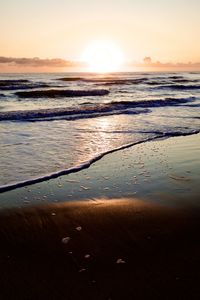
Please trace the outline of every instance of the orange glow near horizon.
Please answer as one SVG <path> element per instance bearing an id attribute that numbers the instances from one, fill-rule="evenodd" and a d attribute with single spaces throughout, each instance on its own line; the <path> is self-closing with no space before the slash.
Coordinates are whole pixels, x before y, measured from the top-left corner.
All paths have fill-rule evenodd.
<path id="1" fill-rule="evenodd" d="M 45 1 L 33 0 L 26 1 L 2 0 L 0 8 L 0 26 L 1 30 L 0 49 L 0 72 L 44 72 L 87 71 L 100 72 L 125 71 L 200 70 L 200 20 L 199 16 L 200 6 L 200 1 L 196 0 L 186 1 L 176 0 L 160 1 L 154 0 L 150 1 L 146 0 L 109 0 L 94 1 L 88 0 L 81 1 L 59 0 Z M 143 63 L 144 57 L 151 57 L 153 64 Z M 52 62 L 51 59 L 60 59 L 64 61 L 59 63 Z M 86 64 L 81 64 L 84 55 Z M 33 59 L 37 57 L 41 60 L 37 62 Z"/>

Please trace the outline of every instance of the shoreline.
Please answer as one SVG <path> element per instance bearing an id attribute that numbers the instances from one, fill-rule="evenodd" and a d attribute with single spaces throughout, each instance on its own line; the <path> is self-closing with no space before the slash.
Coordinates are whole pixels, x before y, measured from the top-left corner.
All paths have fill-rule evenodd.
<path id="1" fill-rule="evenodd" d="M 61 177 L 62 176 L 78 172 L 88 168 L 93 164 L 97 162 L 103 158 L 105 156 L 116 152 L 122 150 L 132 147 L 135 145 L 137 145 L 165 137 L 162 134 L 161 136 L 157 136 L 153 138 L 148 139 L 137 142 L 135 142 L 118 147 L 99 154 L 97 155 L 93 158 L 80 164 L 80 165 L 70 168 L 51 173 L 37 178 L 11 184 L 5 185 L 0 186 L 0 194 L 4 192 L 13 190 L 19 188 L 24 187 L 49 180 Z M 200 133 L 198 132 L 194 132 L 196 133 L 191 133 L 191 135 Z"/>
<path id="2" fill-rule="evenodd" d="M 199 299 L 200 293 L 199 281 L 200 273 L 200 253 L 199 231 L 200 227 L 199 182 L 199 172 L 200 134 L 183 137 L 175 137 L 138 145 L 106 156 L 87 169 L 56 179 L 1 194 L 0 227 L 0 285 L 0 298 L 7 300 L 47 299 L 58 300 L 83 300 L 159 299 Z"/>
<path id="3" fill-rule="evenodd" d="M 20 207 L 33 205 L 53 203 L 69 201 L 80 201 L 95 198 L 122 198 L 127 197 L 136 198 L 165 205 L 180 206 L 195 206 L 199 207 L 199 202 L 200 186 L 199 188 L 200 164 L 199 158 L 200 152 L 200 134 L 170 138 L 156 140 L 145 143 L 140 143 L 136 145 L 120 151 L 115 151 L 110 155 L 106 155 L 85 169 L 50 180 L 9 191 L 0 194 L 1 209 L 9 207 Z"/>
<path id="4" fill-rule="evenodd" d="M 141 141 L 135 142 L 118 147 L 98 154 L 96 156 L 89 160 L 81 163 L 80 165 L 76 166 L 66 169 L 61 170 L 51 173 L 38 177 L 27 180 L 9 184 L 7 184 L 0 186 L 0 194 L 5 192 L 14 190 L 20 188 L 39 183 L 46 181 L 64 176 L 69 174 L 76 173 L 88 168 L 94 164 L 94 163 L 99 161 L 104 157 L 110 154 L 133 147 L 136 145 L 138 145 L 149 142 L 157 140 L 164 140 L 169 138 L 180 137 L 195 135 L 200 133 L 198 130 L 190 133 L 181 134 L 177 133 L 167 134 L 161 134 Z"/>

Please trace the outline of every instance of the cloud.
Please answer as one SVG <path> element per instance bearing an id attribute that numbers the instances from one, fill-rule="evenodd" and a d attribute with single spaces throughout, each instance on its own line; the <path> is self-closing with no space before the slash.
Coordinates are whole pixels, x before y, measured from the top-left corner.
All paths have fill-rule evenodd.
<path id="1" fill-rule="evenodd" d="M 44 71 L 44 72 L 48 71 L 59 72 L 64 70 L 68 68 L 70 70 L 86 70 L 86 63 L 79 61 L 75 61 L 67 60 L 59 58 L 49 59 L 42 59 L 37 57 L 31 58 L 20 58 L 8 57 L 0 56 L 0 72 L 37 72 Z M 169 62 L 165 63 L 158 61 L 153 61 L 150 56 L 146 56 L 142 62 L 130 62 L 125 64 L 125 68 L 129 71 L 133 70 L 144 71 L 200 71 L 200 62 L 194 63 L 189 62 L 187 63 L 173 63 Z"/>
<path id="2" fill-rule="evenodd" d="M 145 57 L 143 60 L 144 63 L 147 64 L 151 64 L 152 62 L 152 61 L 151 57 Z"/>
<path id="3" fill-rule="evenodd" d="M 70 61 L 58 58 L 52 59 L 41 59 L 37 57 L 31 58 L 22 58 L 6 57 L 0 56 L 0 66 L 3 65 L 11 66 L 36 67 L 51 67 L 55 68 L 74 67 L 81 66 L 84 64 L 80 62 Z"/>
<path id="4" fill-rule="evenodd" d="M 192 63 L 193 62 L 183 63 L 173 63 L 169 62 L 165 63 L 158 61 L 156 61 L 154 62 L 151 57 L 145 57 L 142 63 L 133 63 L 134 66 L 138 68 L 142 68 L 160 70 L 158 69 L 165 70 L 194 70 L 200 70 L 200 62 Z"/>

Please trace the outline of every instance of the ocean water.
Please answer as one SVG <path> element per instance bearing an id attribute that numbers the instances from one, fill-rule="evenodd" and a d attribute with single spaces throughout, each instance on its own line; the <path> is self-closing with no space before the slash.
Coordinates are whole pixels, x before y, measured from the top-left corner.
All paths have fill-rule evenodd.
<path id="1" fill-rule="evenodd" d="M 37 180 L 45 179 L 82 168 L 100 157 L 104 154 L 124 146 L 162 137 L 189 135 L 200 131 L 200 73 L 190 72 L 192 73 L 119 73 L 102 75 L 82 73 L 42 74 L 0 74 L 0 81 L 0 190 L 9 189 L 20 183 L 24 184 Z"/>

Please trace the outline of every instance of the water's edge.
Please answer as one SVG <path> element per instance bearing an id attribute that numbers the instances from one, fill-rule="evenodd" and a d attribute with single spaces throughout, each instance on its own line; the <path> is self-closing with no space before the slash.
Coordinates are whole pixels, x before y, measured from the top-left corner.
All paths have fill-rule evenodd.
<path id="1" fill-rule="evenodd" d="M 0 186 L 0 193 L 2 193 L 30 185 L 42 182 L 52 179 L 60 177 L 71 173 L 75 173 L 88 168 L 94 163 L 98 161 L 107 155 L 122 150 L 141 144 L 148 142 L 150 142 L 154 140 L 165 139 L 172 137 L 183 136 L 187 136 L 196 134 L 200 133 L 200 131 L 196 130 L 189 133 L 182 133 L 178 132 L 166 133 L 161 134 L 154 137 L 148 138 L 141 141 L 131 143 L 109 150 L 101 153 L 97 155 L 91 159 L 80 164 L 80 165 L 76 166 L 66 169 L 58 170 L 60 171 L 50 173 L 46 175 L 28 180 L 18 182 L 11 184 L 4 185 Z"/>

